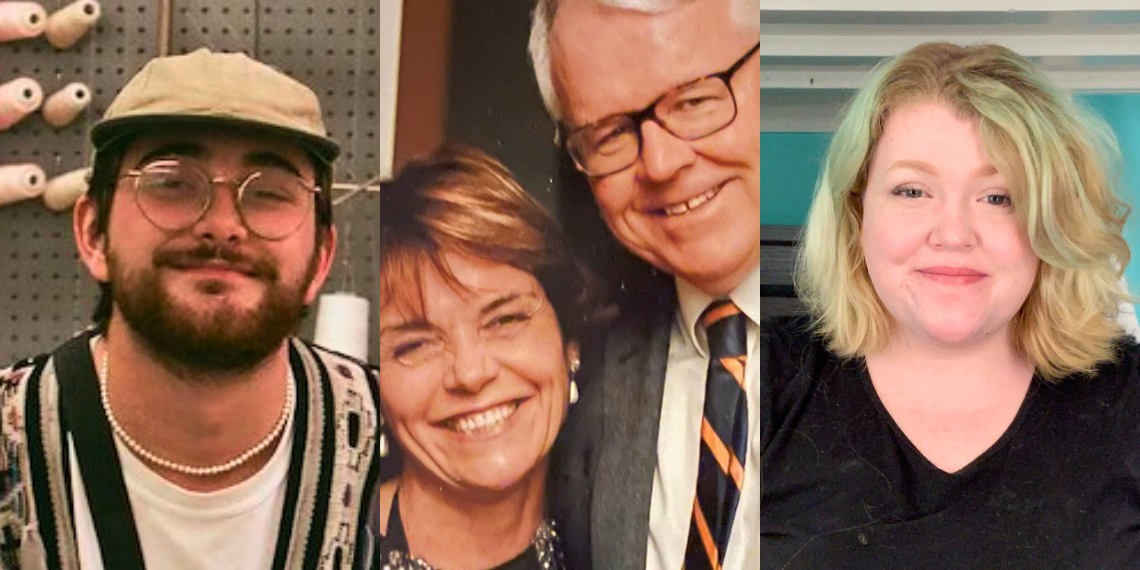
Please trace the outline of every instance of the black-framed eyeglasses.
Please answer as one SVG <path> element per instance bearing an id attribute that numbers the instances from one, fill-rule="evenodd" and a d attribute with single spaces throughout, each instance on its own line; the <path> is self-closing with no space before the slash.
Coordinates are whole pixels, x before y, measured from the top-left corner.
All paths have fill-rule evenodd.
<path id="1" fill-rule="evenodd" d="M 567 147 L 578 169 L 589 176 L 598 177 L 616 173 L 633 165 L 641 154 L 643 143 L 641 127 L 645 121 L 652 120 L 674 136 L 687 141 L 698 140 L 722 130 L 736 120 L 737 106 L 730 79 L 760 47 L 759 41 L 726 70 L 703 77 L 671 89 L 642 110 L 613 115 L 571 131 L 566 138 Z"/>
<path id="2" fill-rule="evenodd" d="M 145 218 L 158 228 L 168 231 L 178 231 L 186 229 L 198 222 L 208 211 L 214 198 L 216 184 L 227 183 L 234 185 L 237 210 L 245 227 L 256 236 L 268 240 L 281 240 L 296 232 L 312 212 L 319 187 L 308 183 L 292 172 L 281 168 L 268 167 L 252 172 L 240 179 L 229 179 L 210 176 L 202 166 L 183 159 L 162 159 L 149 163 L 138 169 L 127 171 L 120 179 L 133 178 L 135 200 L 138 208 Z"/>

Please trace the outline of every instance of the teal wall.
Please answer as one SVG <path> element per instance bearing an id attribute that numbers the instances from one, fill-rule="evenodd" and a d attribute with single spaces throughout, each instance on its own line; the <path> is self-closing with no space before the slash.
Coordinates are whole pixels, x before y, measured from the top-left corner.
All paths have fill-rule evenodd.
<path id="1" fill-rule="evenodd" d="M 761 220 L 763 224 L 802 225 L 807 212 L 822 159 L 830 138 L 830 133 L 778 132 L 761 134 Z M 1127 267 L 1125 275 L 1134 295 L 1140 296 L 1140 249 L 1140 194 L 1140 94 L 1097 94 L 1078 97 L 1102 115 L 1113 129 L 1119 140 L 1125 163 L 1124 182 L 1126 198 L 1133 204 L 1133 213 L 1125 234 L 1132 249 L 1134 262 Z"/>
<path id="2" fill-rule="evenodd" d="M 803 223 L 810 204 L 815 184 L 831 133 L 806 133 L 786 132 L 782 133 L 761 133 L 760 147 L 761 203 L 761 224 L 799 225 Z"/>
<path id="3" fill-rule="evenodd" d="M 1113 129 L 1118 139 L 1124 159 L 1123 183 L 1133 208 L 1132 213 L 1125 230 L 1125 236 L 1131 248 L 1133 259 L 1125 271 L 1125 277 L 1134 296 L 1140 296 L 1140 215 L 1140 94 L 1102 94 L 1098 95 L 1086 95 L 1079 97 L 1101 114 Z"/>

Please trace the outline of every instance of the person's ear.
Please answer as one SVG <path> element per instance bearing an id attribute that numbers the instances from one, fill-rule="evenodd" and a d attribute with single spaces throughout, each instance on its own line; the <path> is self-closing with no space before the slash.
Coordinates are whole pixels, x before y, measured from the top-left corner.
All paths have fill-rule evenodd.
<path id="1" fill-rule="evenodd" d="M 99 231 L 97 222 L 98 218 L 97 206 L 93 198 L 84 193 L 78 200 L 73 209 L 73 233 L 80 259 L 94 279 L 100 282 L 109 282 L 109 274 L 107 245 L 108 241 L 106 234 Z M 109 211 L 103 214 L 108 215 Z"/>
<path id="2" fill-rule="evenodd" d="M 324 284 L 330 272 L 337 246 L 337 234 L 336 227 L 331 225 L 324 232 L 323 238 L 317 246 L 315 254 L 313 278 L 306 291 L 305 302 L 308 305 L 313 303 Z"/>

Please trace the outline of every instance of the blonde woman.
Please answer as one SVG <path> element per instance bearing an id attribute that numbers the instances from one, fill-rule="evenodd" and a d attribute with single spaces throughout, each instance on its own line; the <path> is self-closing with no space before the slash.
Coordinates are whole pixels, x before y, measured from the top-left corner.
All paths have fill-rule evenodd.
<path id="1" fill-rule="evenodd" d="M 807 221 L 796 279 L 810 317 L 767 322 L 764 331 L 764 365 L 762 542 L 763 568 L 1134 568 L 1140 557 L 1140 380 L 1137 376 L 1138 348 L 1115 322 L 1120 302 L 1130 302 L 1118 279 L 1131 256 L 1121 231 L 1129 210 L 1117 194 L 1117 143 L 1104 123 L 1061 92 L 1031 62 L 1003 47 L 925 44 L 880 64 L 849 106 L 835 134 Z"/>

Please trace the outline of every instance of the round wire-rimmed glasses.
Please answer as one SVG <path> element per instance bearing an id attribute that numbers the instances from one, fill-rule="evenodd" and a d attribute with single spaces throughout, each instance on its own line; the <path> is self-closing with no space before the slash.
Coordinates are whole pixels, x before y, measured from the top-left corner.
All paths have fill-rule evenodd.
<path id="1" fill-rule="evenodd" d="M 147 164 L 140 168 L 126 172 L 119 179 L 133 179 L 135 201 L 139 210 L 150 223 L 165 231 L 179 231 L 189 228 L 202 219 L 210 207 L 218 184 L 229 183 L 235 188 L 235 203 L 242 222 L 251 233 L 263 239 L 274 241 L 284 239 L 298 230 L 312 211 L 319 187 L 308 183 L 294 173 L 281 168 L 266 167 L 248 174 L 240 179 L 212 178 L 203 167 L 183 159 L 162 159 Z"/>

